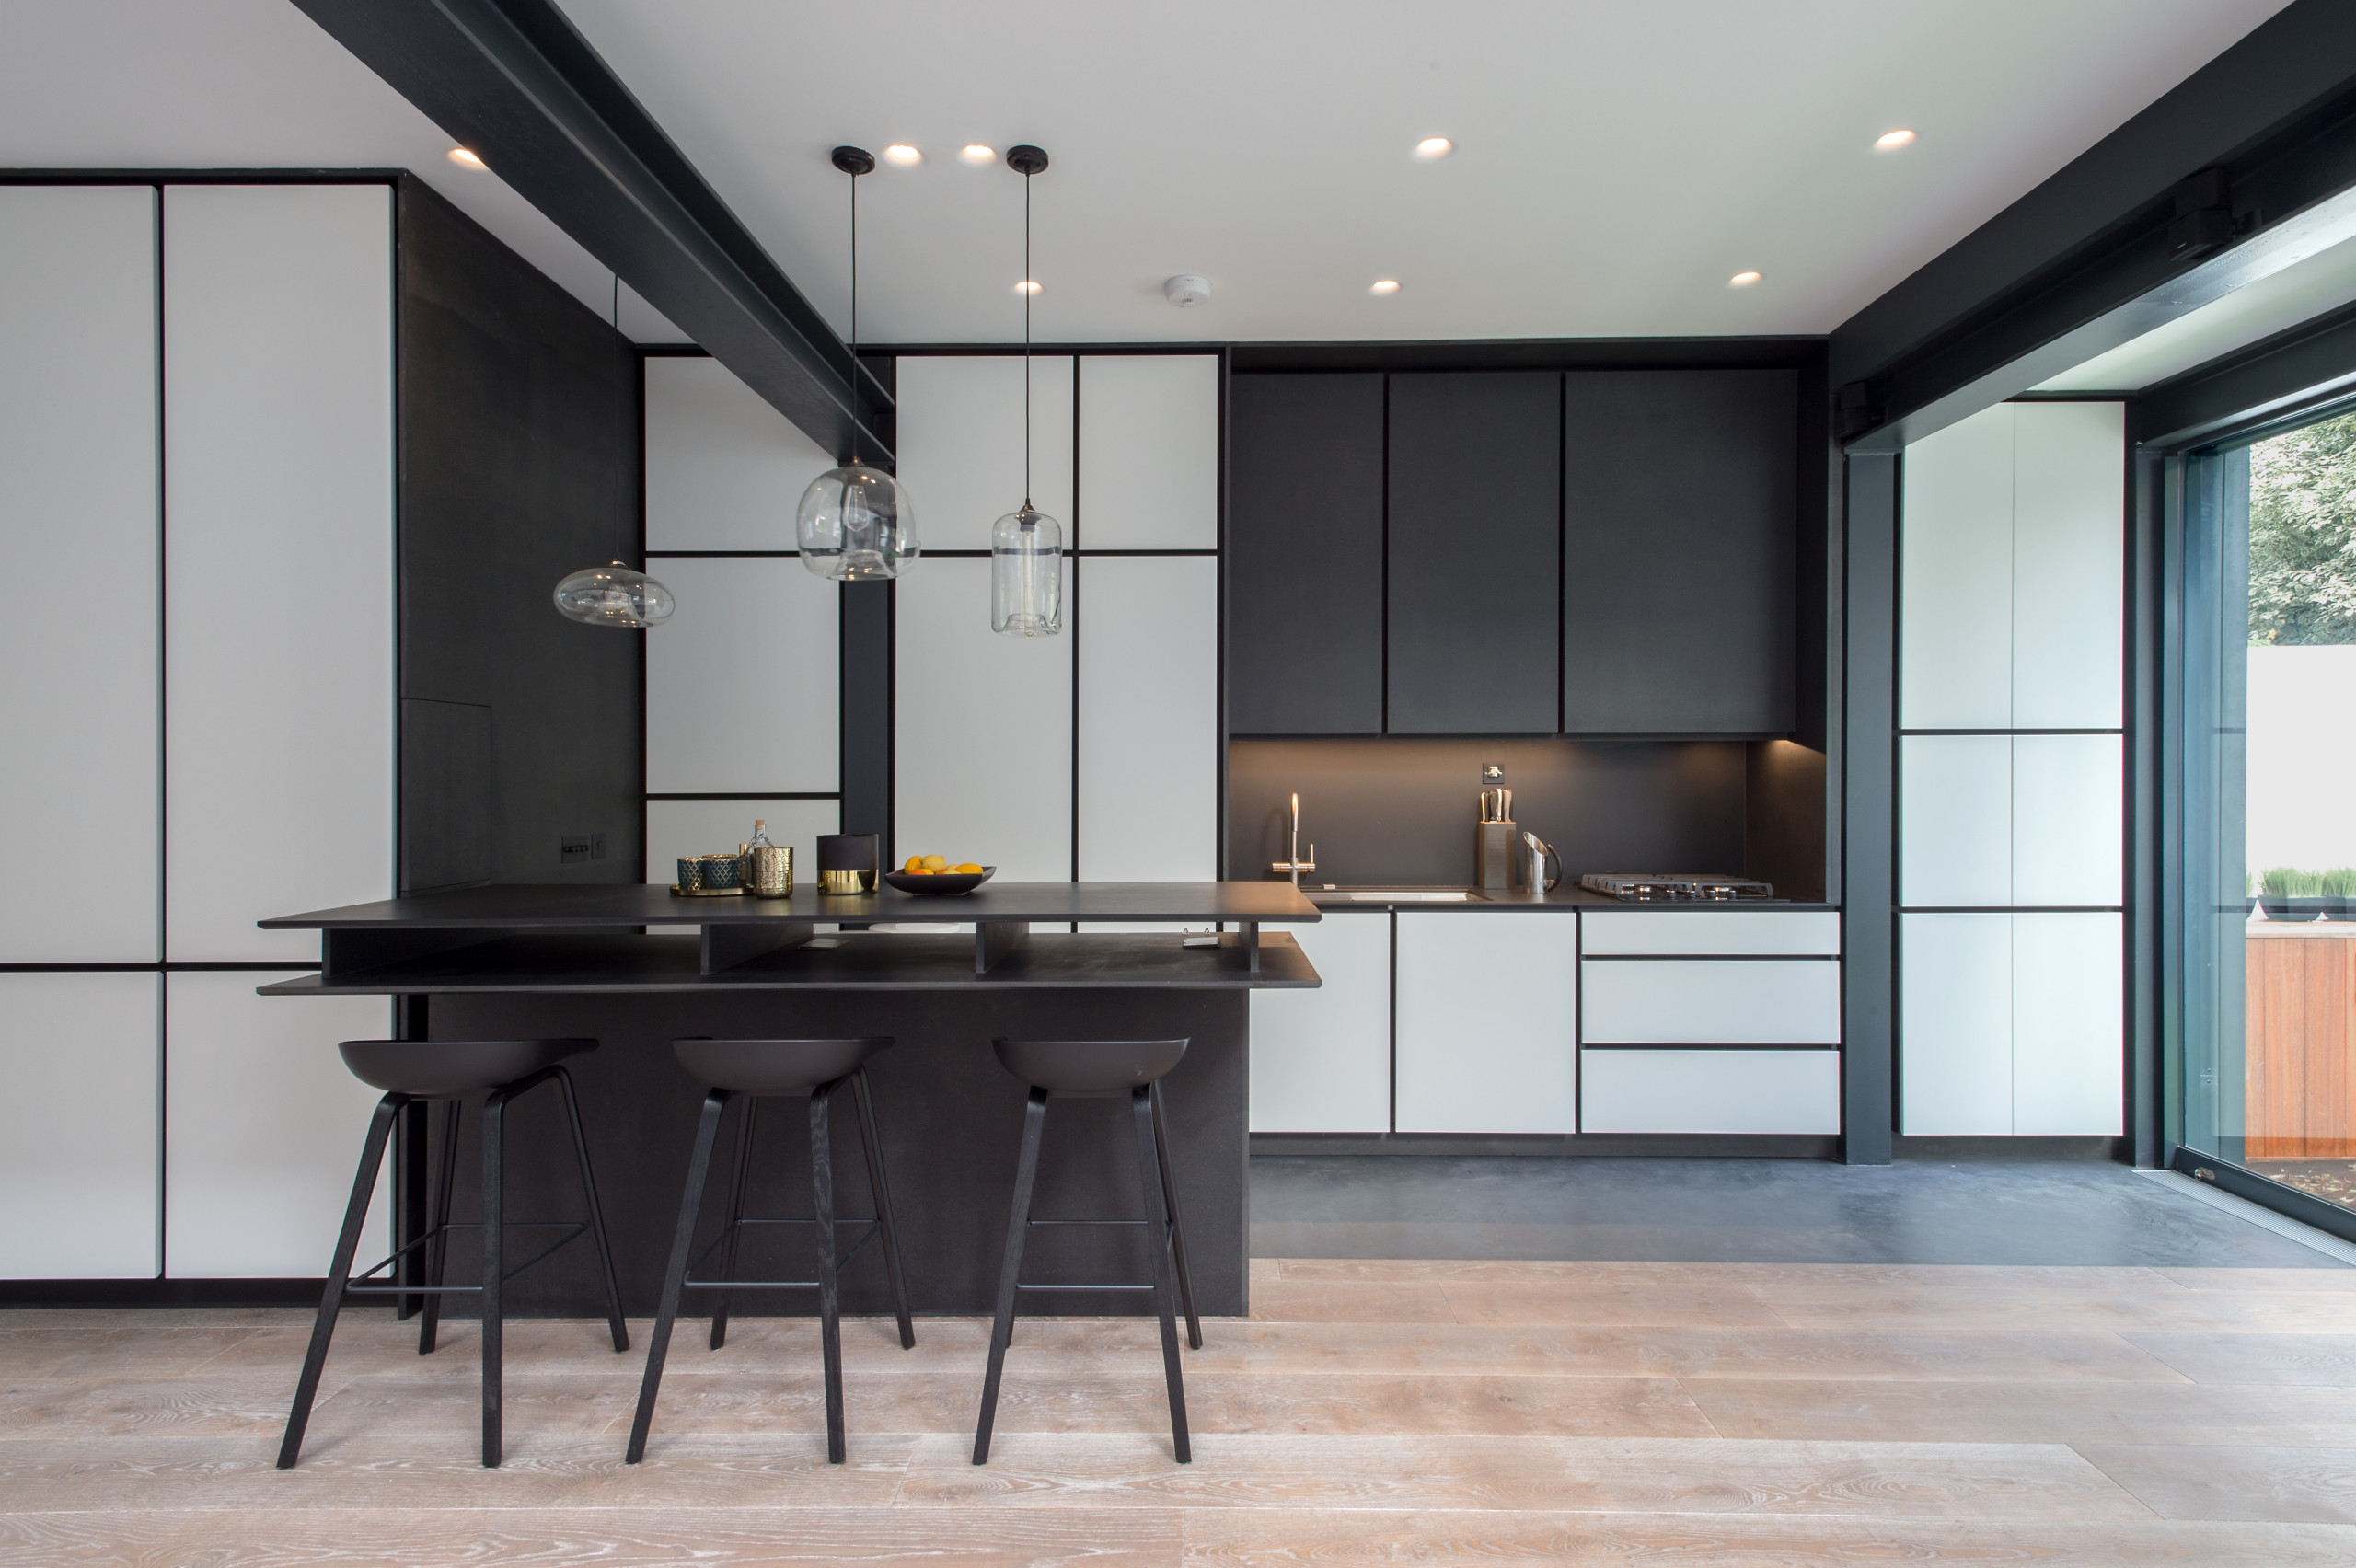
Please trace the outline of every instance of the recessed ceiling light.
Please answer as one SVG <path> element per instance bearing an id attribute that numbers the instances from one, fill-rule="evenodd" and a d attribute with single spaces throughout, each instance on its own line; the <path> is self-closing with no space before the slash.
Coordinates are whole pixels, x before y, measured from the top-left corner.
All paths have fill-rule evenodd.
<path id="1" fill-rule="evenodd" d="M 1014 286 L 1014 291 L 1020 294 L 1034 295 L 1042 292 L 1042 284 L 1034 280 L 1022 280 Z"/>
<path id="2" fill-rule="evenodd" d="M 964 146 L 960 153 L 961 159 L 969 165 L 981 166 L 994 163 L 997 155 L 994 148 L 986 144 L 975 144 Z"/>
<path id="3" fill-rule="evenodd" d="M 1916 139 L 1916 133 L 1910 129 L 1900 129 L 1891 130 L 1876 139 L 1875 145 L 1877 149 L 1884 151 L 1894 151 L 1911 144 Z"/>
<path id="4" fill-rule="evenodd" d="M 893 144 L 886 147 L 884 154 L 886 159 L 903 166 L 912 166 L 920 162 L 922 155 L 915 146 L 905 144 Z"/>
<path id="5" fill-rule="evenodd" d="M 1756 271 L 1746 271 L 1733 275 L 1728 281 L 1728 286 L 1736 288 L 1747 288 L 1761 281 L 1762 274 Z"/>
<path id="6" fill-rule="evenodd" d="M 472 169 L 484 170 L 488 167 L 479 156 L 469 149 L 463 146 L 456 146 L 450 149 L 447 156 L 452 162 Z"/>
<path id="7" fill-rule="evenodd" d="M 1434 136 L 1418 141 L 1415 150 L 1415 155 L 1418 158 L 1428 161 L 1448 157 L 1454 150 L 1454 144 L 1446 137 Z"/>
<path id="8" fill-rule="evenodd" d="M 1396 294 L 1402 286 L 1397 280 L 1384 279 L 1370 284 L 1369 293 L 1376 295 L 1387 295 Z"/>

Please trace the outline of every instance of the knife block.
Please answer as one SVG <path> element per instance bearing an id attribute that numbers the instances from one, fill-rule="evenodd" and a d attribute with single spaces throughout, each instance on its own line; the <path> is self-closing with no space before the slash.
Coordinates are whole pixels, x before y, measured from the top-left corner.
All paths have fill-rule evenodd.
<path id="1" fill-rule="evenodd" d="M 1513 853 L 1517 824 L 1510 821 L 1484 822 L 1476 824 L 1476 860 L 1474 884 L 1484 890 L 1505 890 L 1511 886 Z"/>

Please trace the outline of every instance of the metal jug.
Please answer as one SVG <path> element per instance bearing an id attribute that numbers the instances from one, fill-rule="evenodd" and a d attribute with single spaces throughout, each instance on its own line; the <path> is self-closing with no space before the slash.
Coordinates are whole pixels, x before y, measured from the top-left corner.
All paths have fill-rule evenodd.
<path id="1" fill-rule="evenodd" d="M 1560 881 L 1561 868 L 1559 857 L 1552 846 L 1541 840 L 1532 833 L 1522 831 L 1520 835 L 1515 858 L 1516 882 L 1535 896 L 1553 889 Z M 1550 860 L 1553 865 L 1552 875 L 1547 870 Z"/>

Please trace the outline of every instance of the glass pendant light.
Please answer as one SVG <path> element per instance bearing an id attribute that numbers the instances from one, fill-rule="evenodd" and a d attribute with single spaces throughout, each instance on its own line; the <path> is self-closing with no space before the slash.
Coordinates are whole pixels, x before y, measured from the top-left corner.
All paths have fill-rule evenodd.
<path id="1" fill-rule="evenodd" d="M 814 479 L 801 499 L 796 520 L 796 543 L 803 566 L 814 574 L 838 581 L 878 581 L 896 578 L 902 562 L 916 558 L 920 550 L 908 493 L 894 476 L 858 461 L 856 448 L 860 420 L 857 301 L 857 181 L 876 166 L 872 155 L 858 147 L 837 146 L 832 153 L 833 166 L 851 177 L 851 310 L 849 340 L 852 449 L 847 462 Z"/>
<path id="2" fill-rule="evenodd" d="M 1060 632 L 1062 538 L 1060 524 L 1034 506 L 1031 498 L 1031 303 L 1038 289 L 1031 271 L 1031 178 L 1049 166 L 1046 153 L 1027 144 L 1009 148 L 1006 163 L 1024 177 L 1024 272 L 1019 287 L 1024 302 L 1024 501 L 1018 510 L 997 520 L 991 535 L 992 628 L 995 633 L 1024 637 L 1054 636 Z"/>
<path id="3" fill-rule="evenodd" d="M 668 620 L 676 606 L 671 592 L 658 581 L 615 559 L 607 565 L 577 571 L 562 579 L 552 593 L 556 608 L 567 617 L 589 625 L 638 630 Z M 618 330 L 618 273 L 613 281 L 613 326 Z"/>

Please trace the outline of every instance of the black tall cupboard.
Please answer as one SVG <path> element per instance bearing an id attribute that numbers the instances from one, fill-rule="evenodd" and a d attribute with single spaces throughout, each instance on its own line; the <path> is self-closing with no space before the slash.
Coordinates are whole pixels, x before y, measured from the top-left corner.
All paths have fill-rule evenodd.
<path id="1" fill-rule="evenodd" d="M 1229 730 L 1237 734 L 1380 734 L 1383 727 L 1383 375 L 1340 373 L 1237 375 L 1230 388 L 1229 521 L 1226 546 Z"/>
<path id="2" fill-rule="evenodd" d="M 1797 374 L 1787 369 L 1569 371 L 1564 377 L 1565 483 L 1562 569 L 1562 724 L 1567 734 L 1777 735 L 1794 728 L 1794 591 L 1797 490 Z"/>
<path id="3" fill-rule="evenodd" d="M 1396 734 L 1551 734 L 1557 729 L 1558 616 L 1561 473 L 1560 376 L 1552 371 L 1396 374 L 1390 377 L 1388 421 L 1388 731 Z"/>

